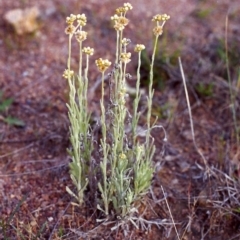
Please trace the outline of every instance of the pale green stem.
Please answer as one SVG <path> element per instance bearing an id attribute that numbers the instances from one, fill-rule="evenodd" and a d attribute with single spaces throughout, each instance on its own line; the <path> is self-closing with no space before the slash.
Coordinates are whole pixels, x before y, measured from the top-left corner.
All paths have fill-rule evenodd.
<path id="1" fill-rule="evenodd" d="M 149 87 L 148 100 L 148 104 L 147 121 L 147 131 L 146 142 L 148 148 L 149 146 L 150 138 L 151 118 L 152 108 L 152 104 L 153 92 L 154 92 L 152 88 L 153 84 L 153 69 L 156 52 L 158 39 L 158 36 L 156 36 L 154 46 L 152 57 L 152 59 L 150 67 L 150 78 Z"/>
<path id="2" fill-rule="evenodd" d="M 117 64 L 119 60 L 119 31 L 117 31 L 117 35 L 116 44 L 116 58 L 115 63 Z"/>
<path id="3" fill-rule="evenodd" d="M 70 67 L 71 63 L 70 64 L 71 60 L 71 42 L 72 36 L 70 33 L 69 38 L 69 46 L 68 53 L 69 53 L 68 57 L 68 61 L 67 66 L 69 71 L 70 71 Z"/>
<path id="4" fill-rule="evenodd" d="M 104 96 L 104 72 L 102 72 L 102 98 L 100 103 L 101 107 L 101 116 L 102 134 L 102 141 L 101 141 L 103 152 L 102 172 L 103 176 L 103 191 L 104 199 L 103 197 L 105 208 L 105 212 L 107 216 L 108 214 L 108 203 L 107 184 L 107 154 L 108 156 L 106 137 L 106 120 L 105 115 Z"/>
<path id="5" fill-rule="evenodd" d="M 122 49 L 122 43 L 123 35 L 123 31 L 124 30 L 120 31 L 120 36 L 119 43 L 120 41 L 119 48 L 119 54 L 121 57 Z"/>
<path id="6" fill-rule="evenodd" d="M 82 80 L 82 41 L 80 41 L 79 44 L 79 79 Z"/>
<path id="7" fill-rule="evenodd" d="M 114 95 L 115 101 L 117 100 L 117 96 L 119 88 L 119 80 L 120 82 L 119 77 L 120 79 L 119 70 L 121 69 L 118 69 L 117 72 L 117 74 L 115 74 L 115 90 Z M 116 59 L 115 61 L 117 65 L 119 62 L 119 53 L 121 46 L 119 31 L 117 31 L 117 40 L 116 55 Z"/>
<path id="8" fill-rule="evenodd" d="M 105 96 L 104 87 L 104 72 L 102 72 L 102 79 L 101 88 L 102 94 L 101 92 L 102 97 L 101 95 L 102 99 L 102 103 L 104 106 L 104 94 Z"/>
<path id="9" fill-rule="evenodd" d="M 120 111 L 119 112 L 119 119 L 120 129 L 119 127 L 120 133 L 119 131 L 120 140 L 119 151 L 122 151 L 123 149 L 123 145 L 124 129 L 124 122 L 125 118 L 126 110 L 125 104 L 122 102 L 124 97 L 126 96 L 121 96 L 121 102 L 119 104 Z M 122 80 L 121 82 L 120 91 L 122 91 L 124 92 L 126 87 L 125 84 L 126 65 L 128 64 L 124 63 L 123 72 L 123 76 L 121 80 Z"/>
<path id="10" fill-rule="evenodd" d="M 136 133 L 138 121 L 138 116 L 137 112 L 140 98 L 140 90 L 139 92 L 140 86 L 140 80 L 141 76 L 140 75 L 141 59 L 141 50 L 138 54 L 138 63 L 137 74 L 136 91 L 136 96 L 134 100 L 134 104 L 133 109 L 134 107 L 133 120 L 133 145 L 135 145 L 136 141 Z"/>
<path id="11" fill-rule="evenodd" d="M 87 104 L 88 106 L 87 101 L 87 97 L 88 81 L 88 77 L 89 61 L 89 56 L 90 55 L 86 54 L 86 66 L 84 76 L 85 76 L 84 79 L 85 85 L 84 83 L 85 88 L 84 91 L 85 107 L 87 111 Z"/>

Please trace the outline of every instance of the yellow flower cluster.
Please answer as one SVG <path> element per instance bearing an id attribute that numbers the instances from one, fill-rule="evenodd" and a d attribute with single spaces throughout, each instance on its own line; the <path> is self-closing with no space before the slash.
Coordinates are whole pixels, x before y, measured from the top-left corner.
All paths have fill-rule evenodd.
<path id="1" fill-rule="evenodd" d="M 116 9 L 116 13 L 119 15 L 126 14 L 126 13 L 128 10 L 132 10 L 133 8 L 131 4 L 129 3 L 125 3 L 124 2 L 123 7 L 120 7 Z"/>
<path id="2" fill-rule="evenodd" d="M 124 153 L 120 153 L 122 154 L 119 154 L 119 158 L 123 160 L 127 158 L 125 154 Z"/>
<path id="3" fill-rule="evenodd" d="M 152 20 L 152 21 L 156 22 L 157 26 L 155 28 L 154 26 L 153 32 L 155 36 L 160 36 L 163 32 L 163 27 L 166 21 L 170 19 L 170 16 L 166 14 L 158 14 L 154 16 Z M 161 25 L 158 24 L 161 23 Z"/>
<path id="4" fill-rule="evenodd" d="M 132 5 L 129 3 L 124 3 L 123 5 L 126 11 L 131 10 L 133 9 Z"/>
<path id="5" fill-rule="evenodd" d="M 137 44 L 134 49 L 135 52 L 140 52 L 145 49 L 145 46 L 142 44 Z"/>
<path id="6" fill-rule="evenodd" d="M 123 63 L 127 63 L 131 61 L 130 57 L 131 59 L 131 53 L 130 52 L 124 53 L 126 52 L 122 53 L 121 53 L 120 57 L 120 61 L 125 62 Z"/>
<path id="7" fill-rule="evenodd" d="M 123 7 L 120 7 L 116 9 L 116 14 L 111 17 L 111 21 L 112 19 L 114 22 L 114 27 L 116 31 L 122 31 L 129 22 L 129 21 L 125 16 L 127 11 L 132 9 L 133 8 L 131 4 L 129 3 L 124 3 Z"/>
<path id="8" fill-rule="evenodd" d="M 84 53 L 91 56 L 92 54 L 93 56 L 94 50 L 94 49 L 89 47 L 84 47 L 82 51 Z"/>
<path id="9" fill-rule="evenodd" d="M 77 16 L 73 14 L 70 14 L 70 16 L 66 18 L 66 23 L 69 25 L 73 25 L 74 21 L 76 20 Z"/>
<path id="10" fill-rule="evenodd" d="M 76 14 L 77 23 L 81 26 L 85 26 L 87 22 L 87 18 L 86 18 L 85 14 L 78 14 L 77 16 Z"/>
<path id="11" fill-rule="evenodd" d="M 101 58 L 100 58 L 95 61 L 95 62 L 97 66 L 99 71 L 103 73 L 103 71 L 104 73 L 107 69 L 111 64 L 111 62 L 110 61 L 106 59 L 104 60 Z"/>
<path id="12" fill-rule="evenodd" d="M 81 42 L 87 39 L 87 32 L 85 31 L 77 30 L 75 33 L 76 40 L 79 42 Z"/>
<path id="13" fill-rule="evenodd" d="M 127 46 L 130 42 L 131 44 L 131 40 L 126 38 L 123 38 L 121 43 L 122 43 L 123 46 Z"/>
<path id="14" fill-rule="evenodd" d="M 155 28 L 154 26 L 153 32 L 155 36 L 159 36 L 162 35 L 163 31 L 163 27 L 161 26 L 156 26 Z"/>
<path id="15" fill-rule="evenodd" d="M 116 31 L 122 31 L 129 22 L 129 21 L 126 17 L 120 16 L 119 16 L 115 14 L 115 15 L 110 18 L 113 20 L 114 20 L 114 27 Z"/>
<path id="16" fill-rule="evenodd" d="M 152 20 L 153 21 L 158 22 L 162 21 L 166 21 L 170 19 L 170 16 L 166 14 L 164 14 L 160 15 L 162 14 L 158 14 L 154 16 Z"/>
<path id="17" fill-rule="evenodd" d="M 76 28 L 74 26 L 70 24 L 70 26 L 69 24 L 65 30 L 65 32 L 67 35 L 71 35 L 74 34 Z"/>
<path id="18" fill-rule="evenodd" d="M 79 25 L 81 31 L 81 27 L 86 25 L 87 21 L 87 19 L 85 15 L 86 14 L 81 14 L 73 15 L 75 14 L 70 14 L 70 16 L 66 18 L 66 22 L 68 26 L 67 27 L 65 30 L 65 33 L 69 35 L 73 35 L 78 27 Z M 76 28 L 74 25 L 73 25 L 76 19 L 77 20 L 77 24 L 78 24 Z"/>
<path id="19" fill-rule="evenodd" d="M 65 69 L 63 75 L 62 76 L 67 79 L 71 78 L 74 74 L 74 71 L 67 69 Z"/>

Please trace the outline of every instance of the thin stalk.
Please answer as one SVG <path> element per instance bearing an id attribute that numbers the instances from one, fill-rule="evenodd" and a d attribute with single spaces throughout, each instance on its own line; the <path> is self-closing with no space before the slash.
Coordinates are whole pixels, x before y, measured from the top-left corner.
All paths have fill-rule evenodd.
<path id="1" fill-rule="evenodd" d="M 225 49 L 226 61 L 227 75 L 229 87 L 230 99 L 231 103 L 231 107 L 234 124 L 235 131 L 236 135 L 237 144 L 239 147 L 239 140 L 240 142 L 239 136 L 239 132 L 237 124 L 237 120 L 235 108 L 235 96 L 232 89 L 232 84 L 230 70 L 229 62 L 228 49 L 228 15 L 226 16 L 225 27 Z"/>
<path id="2" fill-rule="evenodd" d="M 107 191 L 108 187 L 107 180 L 107 160 L 108 154 L 106 138 L 106 119 L 105 115 L 104 96 L 104 72 L 102 72 L 102 98 L 100 103 L 101 107 L 101 116 L 102 134 L 102 138 L 101 142 L 103 153 L 103 160 L 101 164 L 102 173 L 103 177 L 103 189 L 101 186 L 100 189 L 102 192 L 105 210 L 105 214 L 108 215 L 108 206 L 109 204 Z"/>
<path id="3" fill-rule="evenodd" d="M 79 80 L 82 80 L 82 41 L 80 41 L 79 44 Z"/>
<path id="4" fill-rule="evenodd" d="M 115 86 L 114 99 L 116 102 L 117 98 L 117 94 L 119 87 L 119 70 L 121 69 L 117 69 L 117 73 L 114 74 L 115 78 L 115 84 L 114 82 Z M 119 51 L 121 46 L 120 39 L 119 31 L 117 31 L 117 39 L 116 54 L 116 59 L 115 61 L 117 65 L 119 62 Z"/>
<path id="5" fill-rule="evenodd" d="M 141 59 L 141 52 L 142 51 L 138 52 L 138 63 L 137 74 L 136 91 L 136 95 L 134 100 L 133 111 L 133 120 L 132 124 L 133 140 L 133 145 L 135 145 L 136 141 L 136 137 L 137 137 L 136 133 L 137 129 L 138 119 L 139 119 L 138 114 L 137 112 L 140 98 L 140 90 L 139 92 L 140 86 L 140 82 L 141 74 L 140 76 Z"/>
<path id="6" fill-rule="evenodd" d="M 116 47 L 116 56 L 115 63 L 118 64 L 119 56 L 119 31 L 117 31 Z"/>
<path id="7" fill-rule="evenodd" d="M 147 121 L 147 129 L 146 144 L 148 148 L 150 144 L 150 135 L 151 121 L 152 105 L 152 101 L 154 90 L 152 89 L 153 83 L 153 69 L 154 63 L 156 52 L 158 40 L 158 36 L 156 36 L 154 46 L 152 57 L 150 68 L 150 80 L 149 85 L 148 100 L 148 104 Z"/>
<path id="8" fill-rule="evenodd" d="M 71 43 L 72 35 L 69 35 L 69 39 L 68 50 L 68 58 L 67 67 L 70 72 L 70 67 L 71 63 L 70 65 L 71 59 Z"/>
<path id="9" fill-rule="evenodd" d="M 88 80 L 88 76 L 89 62 L 89 56 L 90 55 L 86 54 L 86 66 L 84 74 L 84 84 L 85 82 L 84 87 L 84 93 L 85 107 L 86 111 L 88 106 L 87 101 L 88 103 L 87 98 Z"/>
<path id="10" fill-rule="evenodd" d="M 193 141 L 194 146 L 196 150 L 201 157 L 205 166 L 208 178 L 212 173 L 213 173 L 208 164 L 207 160 L 202 152 L 198 147 L 196 142 L 195 135 L 193 120 L 192 115 L 190 102 L 187 88 L 186 83 L 185 75 L 183 69 L 181 59 L 180 57 L 178 58 L 179 62 L 180 70 L 183 82 L 185 93 L 187 104 L 189 115 L 190 124 L 191 130 Z"/>
<path id="11" fill-rule="evenodd" d="M 122 51 L 122 43 L 123 35 L 123 31 L 124 30 L 120 31 L 120 35 L 119 42 L 120 43 L 119 46 L 120 47 L 119 50 L 119 55 L 121 55 Z"/>
<path id="12" fill-rule="evenodd" d="M 102 72 L 102 76 L 101 89 L 101 93 L 102 97 L 101 95 L 102 103 L 104 106 L 104 94 L 105 96 L 104 87 L 104 72 Z"/>

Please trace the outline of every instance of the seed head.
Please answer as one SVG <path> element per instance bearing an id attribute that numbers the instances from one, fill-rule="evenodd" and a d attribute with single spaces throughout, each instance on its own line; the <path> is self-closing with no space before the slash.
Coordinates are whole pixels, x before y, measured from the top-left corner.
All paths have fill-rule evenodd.
<path id="1" fill-rule="evenodd" d="M 86 54 L 91 56 L 92 54 L 93 56 L 94 50 L 95 49 L 88 47 L 84 47 L 82 50 L 82 52 Z"/>
<path id="2" fill-rule="evenodd" d="M 135 52 L 140 52 L 145 49 L 145 46 L 142 44 L 137 44 L 134 49 Z"/>
<path id="3" fill-rule="evenodd" d="M 107 69 L 111 64 L 111 63 L 110 61 L 106 59 L 104 60 L 101 58 L 100 58 L 95 61 L 95 62 L 97 66 L 99 71 L 101 72 L 105 72 Z"/>
<path id="4" fill-rule="evenodd" d="M 67 69 L 65 69 L 63 75 L 62 76 L 67 79 L 71 78 L 74 74 L 74 71 Z"/>
<path id="5" fill-rule="evenodd" d="M 87 39 L 87 32 L 85 31 L 77 30 L 75 34 L 76 40 L 79 42 L 81 42 Z"/>

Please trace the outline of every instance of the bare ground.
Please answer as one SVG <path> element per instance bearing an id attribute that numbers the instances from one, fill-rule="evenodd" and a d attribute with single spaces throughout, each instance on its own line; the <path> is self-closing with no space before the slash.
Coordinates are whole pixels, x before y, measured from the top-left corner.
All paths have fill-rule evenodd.
<path id="1" fill-rule="evenodd" d="M 70 204 L 72 200 L 65 190 L 66 185 L 72 186 L 68 173 L 68 164 L 70 160 L 65 149 L 69 147 L 67 110 L 65 104 L 67 100 L 67 86 L 61 75 L 66 66 L 67 56 L 67 38 L 64 33 L 65 19 L 70 13 L 86 13 L 88 18 L 89 44 L 97 50 L 94 57 L 103 56 L 113 60 L 115 48 L 114 38 L 115 34 L 109 22 L 109 18 L 122 1 L 65 1 L 61 0 L 43 1 L 0 1 L 0 10 L 1 16 L 8 10 L 18 7 L 38 6 L 41 10 L 41 27 L 35 35 L 19 36 L 0 18 L 0 89 L 4 94 L 4 98 L 14 98 L 13 105 L 2 116 L 13 116 L 26 122 L 23 127 L 14 127 L 0 121 L 0 239 L 36 239 L 177 239 L 172 223 L 171 212 L 181 239 L 224 239 L 240 239 L 239 192 L 239 152 L 230 105 L 224 45 L 225 33 L 225 20 L 227 13 L 229 17 L 228 35 L 230 68 L 233 91 L 236 95 L 235 104 L 239 126 L 239 66 L 240 53 L 239 46 L 239 21 L 240 1 L 174 1 L 131 1 L 134 7 L 132 19 L 127 32 L 133 43 L 144 43 L 149 51 L 152 46 L 150 21 L 152 15 L 165 12 L 172 16 L 166 27 L 166 32 L 161 41 L 155 69 L 155 93 L 153 115 L 159 117 L 159 123 L 165 127 L 168 135 L 168 142 L 164 144 L 162 131 L 154 133 L 157 149 L 155 159 L 157 169 L 149 195 L 142 202 L 142 211 L 147 219 L 152 221 L 159 220 L 163 226 L 159 229 L 153 226 L 149 229 L 138 230 L 130 224 L 117 231 L 111 231 L 112 224 L 100 224 L 95 221 L 100 216 L 86 199 L 86 208 L 78 209 Z M 193 143 L 185 96 L 177 56 L 181 56 L 188 86 L 198 149 L 202 152 L 211 168 L 211 175 L 207 175 L 203 160 Z M 91 101 L 91 109 L 98 114 L 98 89 Z M 99 77 L 94 65 L 91 71 L 90 89 Z M 73 65 L 77 66 L 77 52 L 72 59 Z M 148 69 L 146 64 L 141 75 L 146 76 Z M 147 81 L 143 77 L 142 88 L 146 88 Z M 134 74 L 134 59 L 130 72 Z M 170 212 L 166 204 L 166 200 L 170 207 Z M 163 188 L 166 195 L 164 199 Z"/>

